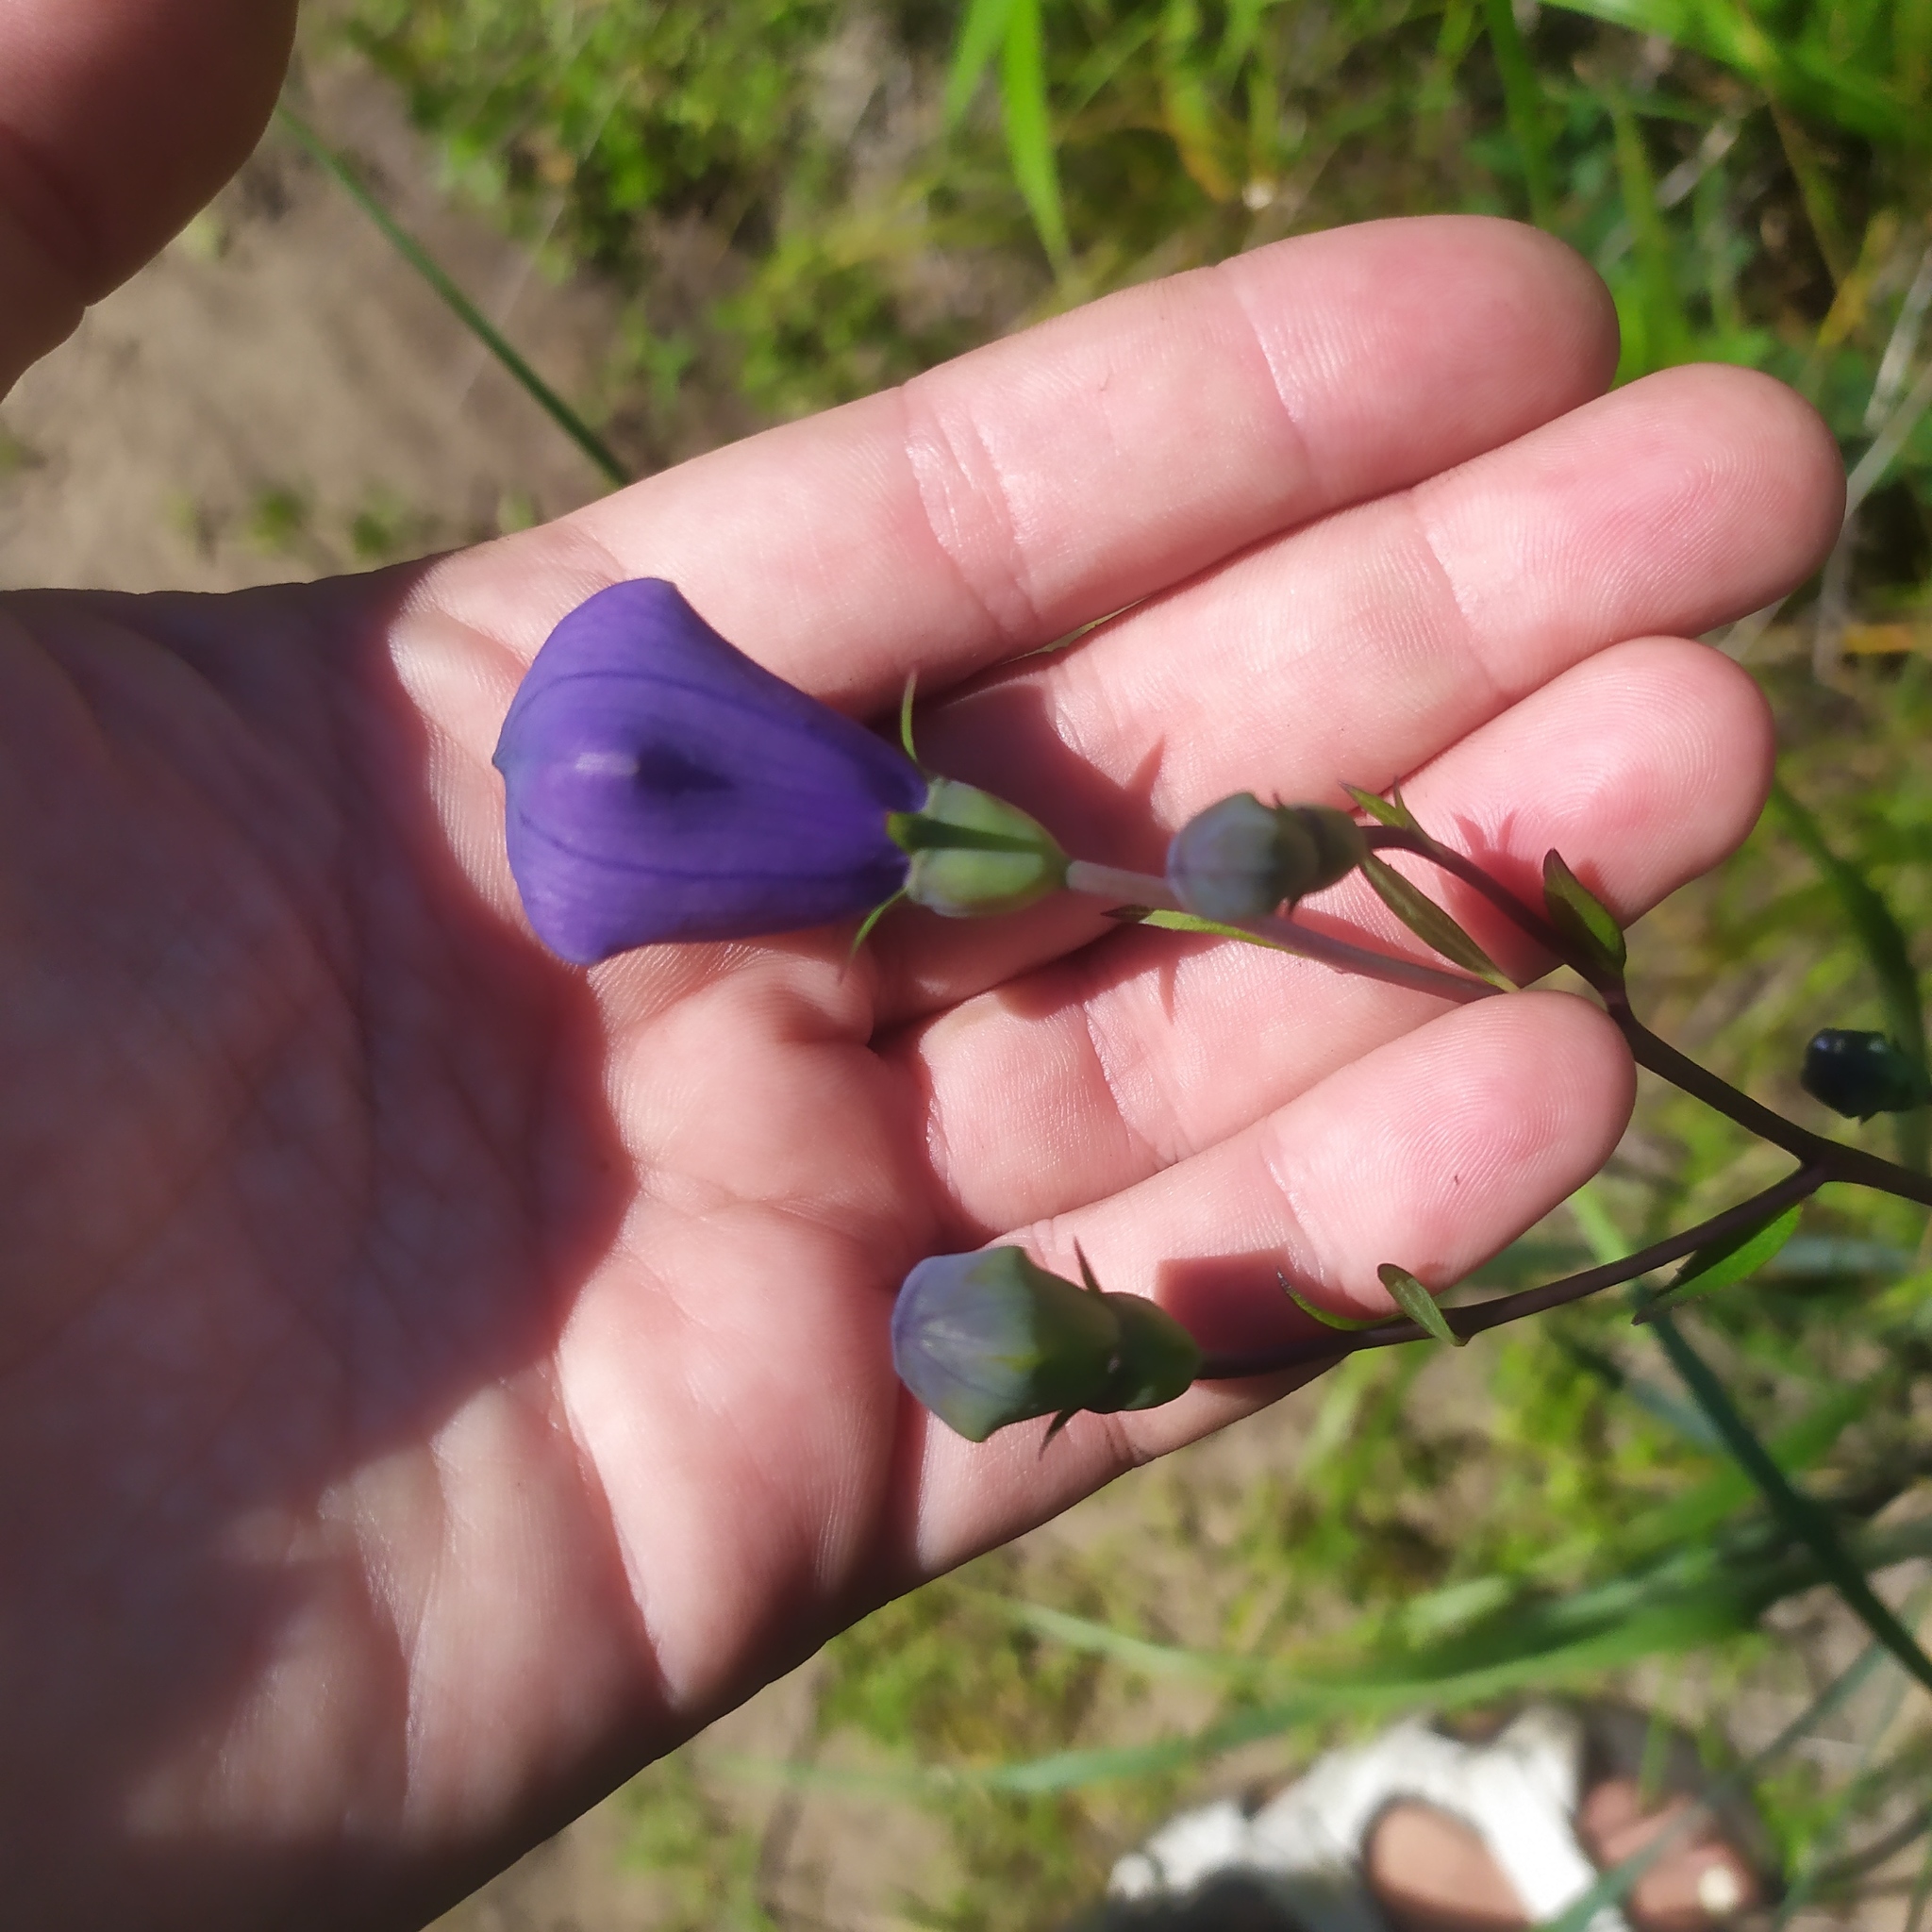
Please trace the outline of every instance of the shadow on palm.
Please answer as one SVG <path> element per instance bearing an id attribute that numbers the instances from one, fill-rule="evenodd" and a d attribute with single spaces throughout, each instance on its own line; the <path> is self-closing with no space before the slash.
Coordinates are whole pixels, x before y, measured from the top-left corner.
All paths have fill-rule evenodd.
<path id="1" fill-rule="evenodd" d="M 219 1809 L 225 1782 L 258 1774 L 294 1725 L 368 1734 L 278 1807 L 296 1842 L 330 1815 L 379 1814 L 412 1783 L 409 1677 L 439 1561 L 466 1549 L 447 1507 L 500 1507 L 473 1479 L 453 1492 L 448 1463 L 498 1451 L 497 1489 L 525 1483 L 558 1433 L 549 1364 L 579 1288 L 614 1239 L 633 1181 L 602 1091 L 602 1029 L 591 991 L 482 904 L 455 861 L 431 804 L 428 742 L 391 667 L 384 633 L 403 582 L 208 600 L 37 596 L 14 600 L 2 669 L 0 775 L 14 829 L 6 863 L 0 1045 L 14 1091 L 39 1096 L 0 1125 L 8 1174 L 0 1380 L 8 1467 L 30 1474 L 0 1501 L 6 1545 L 41 1554 L 14 1603 L 6 1702 L 18 1738 L 84 1738 L 87 1751 L 13 1760 L 11 1817 L 121 1816 L 135 1840 Z M 308 1715 L 269 1713 L 270 1687 L 310 1682 Z M 182 1884 L 180 1840 L 145 1861 L 156 1885 Z M 536 1484 L 588 1502 L 575 1475 L 545 1471 Z M 192 1857 L 195 1887 L 215 1884 L 202 1842 Z"/>

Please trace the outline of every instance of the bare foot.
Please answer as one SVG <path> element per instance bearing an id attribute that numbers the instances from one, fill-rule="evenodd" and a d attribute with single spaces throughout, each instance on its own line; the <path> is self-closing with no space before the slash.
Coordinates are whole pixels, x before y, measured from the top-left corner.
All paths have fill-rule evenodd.
<path id="1" fill-rule="evenodd" d="M 1407 1799 L 1388 1807 L 1370 1833 L 1364 1854 L 1364 1875 L 1395 1932 L 1521 1932 L 1532 1922 L 1481 1839 L 1469 1825 L 1433 1806 Z M 1624 1910 L 1636 1932 L 1700 1932 L 1759 1902 L 1759 1884 L 1748 1862 L 1707 1823 L 1664 1853 L 1635 1885 Z M 1592 1860 L 1605 1870 L 1640 1851 L 1690 1807 L 1691 1801 L 1680 1794 L 1646 1809 L 1634 1780 L 1610 1777 L 1592 1787 L 1578 1808 L 1576 1835 Z"/>

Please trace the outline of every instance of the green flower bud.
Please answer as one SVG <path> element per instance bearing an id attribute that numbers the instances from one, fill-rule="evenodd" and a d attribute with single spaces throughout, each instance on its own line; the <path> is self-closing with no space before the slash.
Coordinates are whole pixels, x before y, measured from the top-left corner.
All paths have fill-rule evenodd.
<path id="1" fill-rule="evenodd" d="M 1267 806 L 1249 792 L 1227 797 L 1194 817 L 1173 838 L 1167 859 L 1167 881 L 1185 908 L 1204 918 L 1224 921 L 1259 918 L 1341 880 L 1368 855 L 1362 830 L 1345 811 L 1323 806 Z"/>
<path id="2" fill-rule="evenodd" d="M 1053 837 L 1029 815 L 976 787 L 937 777 L 921 809 L 888 815 L 887 833 L 910 858 L 905 896 L 946 917 L 982 916 L 1015 911 L 1064 887 L 1069 859 Z"/>
<path id="3" fill-rule="evenodd" d="M 924 1406 L 968 1441 L 982 1441 L 1001 1426 L 1041 1416 L 1148 1407 L 1174 1399 L 1191 1386 L 1202 1357 L 1198 1347 L 1183 1326 L 1148 1301 L 1067 1281 L 1041 1268 L 1019 1248 L 1000 1247 L 974 1254 L 933 1257 L 908 1274 L 895 1305 L 891 1326 L 893 1362 L 900 1377 Z"/>

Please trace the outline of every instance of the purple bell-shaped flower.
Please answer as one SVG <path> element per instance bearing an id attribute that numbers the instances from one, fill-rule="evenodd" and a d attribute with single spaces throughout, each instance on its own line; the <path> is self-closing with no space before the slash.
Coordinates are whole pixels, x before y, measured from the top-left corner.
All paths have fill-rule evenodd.
<path id="1" fill-rule="evenodd" d="M 928 782 L 900 751 L 755 664 L 704 622 L 672 583 L 647 578 L 609 587 L 569 613 L 539 652 L 508 713 L 494 758 L 507 782 L 508 858 L 535 930 L 558 954 L 584 964 L 650 942 L 716 939 L 802 928 L 868 910 L 903 890 L 908 859 L 888 830 L 889 814 L 915 811 L 927 795 Z"/>
<path id="2" fill-rule="evenodd" d="M 539 652 L 508 713 L 493 760 L 506 780 L 508 858 L 536 933 L 566 959 L 587 964 L 643 944 L 776 934 L 876 910 L 901 895 L 950 918 L 1013 911 L 1064 884 L 1068 859 L 1037 821 L 977 788 L 922 773 L 909 757 L 759 667 L 705 623 L 672 583 L 648 578 L 611 586 L 568 614 Z"/>

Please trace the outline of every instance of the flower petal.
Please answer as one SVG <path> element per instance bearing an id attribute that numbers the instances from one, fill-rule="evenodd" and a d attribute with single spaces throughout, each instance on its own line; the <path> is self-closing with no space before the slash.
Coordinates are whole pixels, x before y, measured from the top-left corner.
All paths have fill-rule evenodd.
<path id="1" fill-rule="evenodd" d="M 610 587 L 568 614 L 538 654 L 508 711 L 493 761 L 506 776 L 508 855 L 537 934 L 562 957 L 584 964 L 656 941 L 741 937 L 796 929 L 863 912 L 903 887 L 908 860 L 886 833 L 887 814 L 917 808 L 928 785 L 899 751 L 758 666 L 706 624 L 670 582 L 645 578 Z"/>

